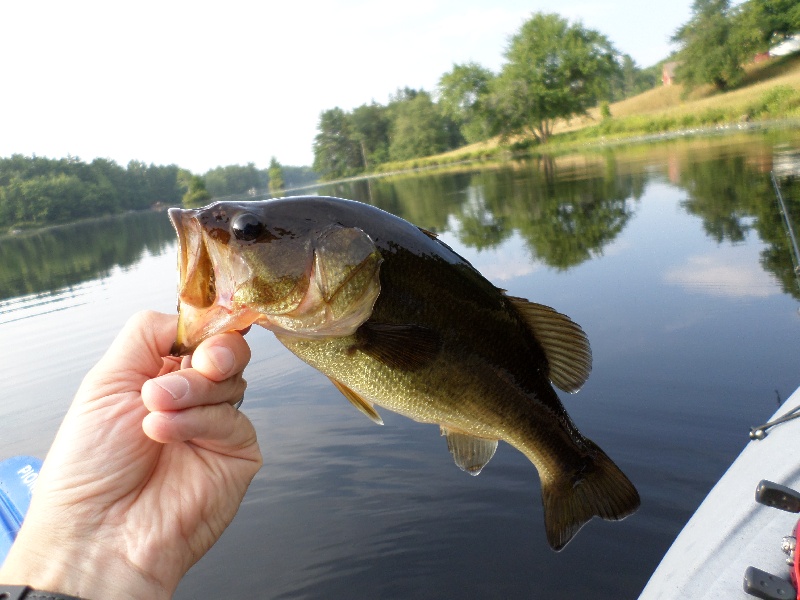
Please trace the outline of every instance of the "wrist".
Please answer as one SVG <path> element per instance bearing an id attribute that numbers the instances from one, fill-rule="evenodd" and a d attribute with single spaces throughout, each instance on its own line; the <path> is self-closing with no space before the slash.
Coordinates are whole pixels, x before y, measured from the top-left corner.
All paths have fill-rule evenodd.
<path id="1" fill-rule="evenodd" d="M 61 593 L 91 600 L 118 599 L 169 598 L 172 594 L 152 577 L 112 552 L 101 550 L 102 545 L 95 540 L 85 544 L 75 544 L 72 540 L 64 543 L 28 530 L 23 527 L 0 570 L 0 582 L 5 584 L 26 585 L 36 589 Z"/>

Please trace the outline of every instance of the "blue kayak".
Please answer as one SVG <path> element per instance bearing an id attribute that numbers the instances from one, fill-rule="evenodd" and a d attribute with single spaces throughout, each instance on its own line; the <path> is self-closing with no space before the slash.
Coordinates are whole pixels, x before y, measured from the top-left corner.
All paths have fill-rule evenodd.
<path id="1" fill-rule="evenodd" d="M 0 461 L 0 565 L 2 565 L 17 534 L 30 504 L 32 492 L 42 464 L 40 459 L 28 456 L 17 456 Z"/>

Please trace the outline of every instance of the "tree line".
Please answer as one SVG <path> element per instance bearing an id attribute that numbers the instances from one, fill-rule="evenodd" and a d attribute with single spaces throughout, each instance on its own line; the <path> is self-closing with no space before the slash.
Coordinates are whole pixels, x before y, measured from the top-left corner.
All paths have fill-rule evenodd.
<path id="1" fill-rule="evenodd" d="M 440 77 L 435 92 L 402 88 L 384 105 L 374 102 L 346 111 L 338 107 L 321 112 L 313 145 L 314 169 L 324 179 L 340 178 L 372 170 L 379 164 L 433 155 L 496 136 L 520 136 L 544 144 L 552 134 L 555 121 L 586 114 L 589 108 L 600 105 L 603 116 L 610 116 L 607 104 L 655 87 L 661 78 L 661 63 L 642 70 L 630 56 L 620 53 L 605 35 L 553 13 L 534 13 L 511 39 L 504 53 L 505 61 L 498 74 L 474 62 L 458 64 Z M 691 19 L 671 37 L 680 49 L 671 59 L 678 63 L 678 78 L 689 87 L 710 82 L 721 88 L 738 82 L 743 72 L 741 65 L 776 41 L 800 31 L 800 3 L 796 0 L 749 0 L 732 8 L 730 0 L 694 0 Z"/>
<path id="2" fill-rule="evenodd" d="M 16 154 L 0 160 L 0 227 L 9 228 L 68 222 L 84 218 L 150 208 L 155 205 L 178 205 L 195 206 L 206 203 L 215 197 L 243 194 L 253 190 L 264 192 L 268 189 L 275 192 L 286 187 L 303 185 L 316 181 L 316 174 L 308 167 L 282 166 L 273 158 L 269 169 L 257 169 L 253 163 L 214 168 L 201 177 L 175 165 L 148 165 L 139 161 L 131 161 L 124 167 L 111 160 L 99 158 L 87 163 L 76 157 L 57 159 Z"/>
<path id="3" fill-rule="evenodd" d="M 35 156 L 29 157 L 17 154 L 7 158 L 0 158 L 0 222 L 6 226 L 54 223 L 64 222 L 87 217 L 148 208 L 155 203 L 180 204 L 183 193 L 180 170 L 176 165 L 163 166 L 149 165 L 133 160 L 124 168 L 113 161 L 99 158 L 87 164 L 76 157 L 53 159 Z"/>
<path id="4" fill-rule="evenodd" d="M 315 170 L 325 179 L 353 175 L 390 161 L 400 161 L 439 153 L 498 135 L 528 134 L 543 142 L 551 135 L 555 120 L 581 114 L 601 100 L 612 101 L 639 93 L 656 84 L 656 70 L 639 68 L 631 57 L 618 52 L 608 38 L 599 32 L 568 21 L 556 14 L 535 13 L 513 37 L 505 53 L 506 63 L 498 74 L 474 62 L 453 65 L 452 70 L 442 75 L 434 92 L 405 88 L 392 95 L 385 106 L 374 102 L 362 105 L 348 112 L 337 107 L 322 112 L 313 146 Z"/>
<path id="5" fill-rule="evenodd" d="M 730 0 L 694 0 L 692 7 L 692 15 L 689 21 L 680 27 L 670 39 L 680 47 L 673 59 L 677 62 L 676 78 L 689 89 L 704 84 L 711 84 L 721 90 L 736 86 L 741 82 L 745 73 L 743 66 L 752 61 L 755 55 L 767 51 L 771 47 L 793 35 L 800 34 L 800 2 L 796 0 L 750 0 L 734 6 Z"/>

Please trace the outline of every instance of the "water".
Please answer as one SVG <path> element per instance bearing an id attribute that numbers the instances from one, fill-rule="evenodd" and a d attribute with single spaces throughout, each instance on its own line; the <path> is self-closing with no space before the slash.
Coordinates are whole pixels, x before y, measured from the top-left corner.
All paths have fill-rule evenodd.
<path id="1" fill-rule="evenodd" d="M 464 168 L 448 174 L 434 172 L 320 188 L 314 192 L 369 201 L 435 232 L 498 286 L 571 315 L 588 332 L 594 355 L 593 374 L 580 394 L 561 397 L 582 431 L 603 447 L 635 483 L 643 499 L 640 511 L 622 523 L 590 522 L 559 555 L 545 543 L 536 469 L 518 452 L 504 443 L 480 477 L 469 477 L 456 468 L 436 427 L 418 424 L 383 409 L 384 427 L 377 427 L 352 408 L 324 377 L 289 354 L 270 333 L 256 327 L 247 337 L 253 349 L 244 410 L 256 426 L 266 460 L 230 529 L 180 584 L 178 599 L 233 594 L 264 598 L 635 598 L 690 514 L 746 443 L 749 426 L 762 423 L 800 383 L 800 288 L 794 274 L 790 241 L 768 175 L 777 173 L 794 229 L 800 233 L 800 136 L 754 135 L 666 143 L 626 150 Z M 131 313 L 146 308 L 174 312 L 176 240 L 163 212 L 125 216 L 0 239 L 0 359 L 5 377 L 0 457 L 23 453 L 44 456 L 77 385 Z"/>

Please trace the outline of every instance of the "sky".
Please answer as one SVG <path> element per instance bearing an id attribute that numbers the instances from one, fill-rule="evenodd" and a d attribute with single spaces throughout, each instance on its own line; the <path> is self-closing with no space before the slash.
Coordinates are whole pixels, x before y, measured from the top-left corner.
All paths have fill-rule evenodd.
<path id="1" fill-rule="evenodd" d="M 283 165 L 310 165 L 313 161 L 313 142 L 320 113 L 336 106 L 346 110 L 374 101 L 386 105 L 390 94 L 403 87 L 435 91 L 438 79 L 455 65 L 472 61 L 499 73 L 509 40 L 533 12 L 553 12 L 605 34 L 620 51 L 631 55 L 640 67 L 650 66 L 671 53 L 670 35 L 690 18 L 691 0 L 406 0 L 388 3 L 372 0 L 226 1 L 89 1 L 37 0 L 0 3 L 0 158 L 16 154 L 61 158 L 71 155 L 88 162 L 100 156 L 124 166 L 132 159 L 161 165 L 174 164 L 200 174 L 218 166 L 253 163 L 265 169 L 273 156 Z"/>

